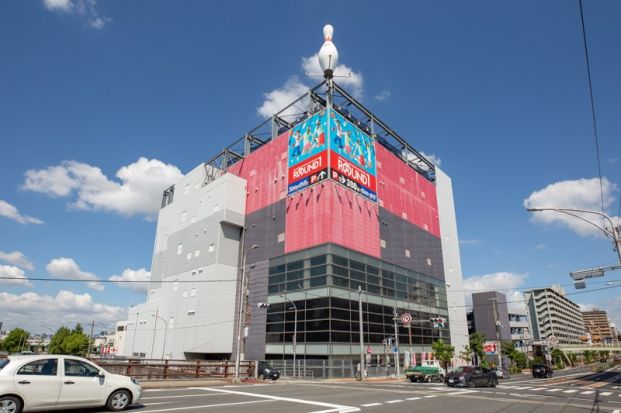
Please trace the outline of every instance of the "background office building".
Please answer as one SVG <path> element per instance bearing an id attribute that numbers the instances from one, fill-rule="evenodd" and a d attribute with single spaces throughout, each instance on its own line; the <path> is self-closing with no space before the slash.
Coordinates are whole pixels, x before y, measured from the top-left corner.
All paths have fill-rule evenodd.
<path id="1" fill-rule="evenodd" d="M 605 311 L 594 309 L 590 311 L 583 311 L 582 316 L 584 324 L 584 329 L 587 334 L 589 334 L 592 343 L 603 344 L 610 344 L 617 342 L 617 338 L 613 327 Z"/>
<path id="2" fill-rule="evenodd" d="M 532 335 L 535 340 L 548 340 L 552 337 L 556 337 L 560 345 L 567 344 L 581 344 L 580 336 L 584 335 L 584 325 L 579 306 L 570 300 L 565 295 L 565 291 L 559 286 L 553 286 L 549 288 L 535 289 L 524 292 L 527 298 L 527 306 L 531 325 Z"/>
<path id="3" fill-rule="evenodd" d="M 411 336 L 414 352 L 429 352 L 433 341 L 440 338 L 453 343 L 457 353 L 468 343 L 457 229 L 450 178 L 336 84 L 333 104 L 325 81 L 294 103 L 296 116 L 289 116 L 290 110 L 277 114 L 189 174 L 164 193 L 158 220 L 150 288 L 147 302 L 130 309 L 124 347 L 124 353 L 154 357 L 221 359 L 235 357 L 237 322 L 244 326 L 243 352 L 246 359 L 290 359 L 295 351 L 298 359 L 351 360 L 360 354 L 358 300 L 362 299 L 364 350 L 373 354 L 373 363 L 387 350 L 384 343 L 395 334 L 393 314 L 410 313 L 415 321 Z M 237 318 L 241 275 L 240 266 L 246 269 L 249 296 L 243 321 Z M 399 327 L 400 352 L 408 348 L 408 329 Z M 427 320 L 436 316 L 448 319 L 446 327 L 435 329 Z M 269 308 L 257 308 L 258 303 L 270 304 Z"/>

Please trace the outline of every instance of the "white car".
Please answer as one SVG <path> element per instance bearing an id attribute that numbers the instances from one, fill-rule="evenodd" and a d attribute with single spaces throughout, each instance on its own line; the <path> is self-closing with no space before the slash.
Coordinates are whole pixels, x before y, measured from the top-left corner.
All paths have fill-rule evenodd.
<path id="1" fill-rule="evenodd" d="M 6 359 L 0 359 L 0 413 L 15 413 L 48 410 L 106 406 L 109 410 L 116 411 L 124 410 L 131 404 L 136 403 L 140 400 L 142 389 L 140 385 L 134 378 L 110 373 L 87 360 L 79 357 L 62 355 L 29 355 L 27 356 L 10 356 Z"/>

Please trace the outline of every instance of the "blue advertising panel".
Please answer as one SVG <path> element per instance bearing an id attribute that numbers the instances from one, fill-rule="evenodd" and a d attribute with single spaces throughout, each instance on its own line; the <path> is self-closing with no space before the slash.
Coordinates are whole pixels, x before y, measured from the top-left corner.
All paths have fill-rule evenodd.
<path id="1" fill-rule="evenodd" d="M 375 148 L 375 140 L 338 113 L 331 110 L 329 114 L 330 122 L 330 178 L 372 201 L 377 203 L 376 163 Z"/>
<path id="2" fill-rule="evenodd" d="M 326 111 L 322 110 L 294 127 L 289 131 L 288 152 L 288 195 L 291 195 L 323 180 L 328 177 L 328 132 Z"/>

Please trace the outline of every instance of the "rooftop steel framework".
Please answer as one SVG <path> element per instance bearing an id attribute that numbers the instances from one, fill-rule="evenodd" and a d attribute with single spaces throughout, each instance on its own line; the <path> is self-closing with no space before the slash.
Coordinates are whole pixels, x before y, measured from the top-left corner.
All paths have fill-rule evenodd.
<path id="1" fill-rule="evenodd" d="M 380 144 L 389 150 L 431 182 L 435 182 L 435 166 L 386 124 L 331 79 L 322 82 L 250 131 L 204 163 L 206 173 L 205 184 L 209 183 L 226 172 L 229 167 L 278 136 L 306 119 L 322 109 L 331 107 L 372 137 Z"/>

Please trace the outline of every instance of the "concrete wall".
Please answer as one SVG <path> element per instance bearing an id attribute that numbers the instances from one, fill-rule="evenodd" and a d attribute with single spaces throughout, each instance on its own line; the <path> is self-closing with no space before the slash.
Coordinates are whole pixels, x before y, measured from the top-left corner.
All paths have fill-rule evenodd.
<path id="1" fill-rule="evenodd" d="M 447 287 L 447 297 L 451 342 L 457 355 L 469 342 L 465 305 L 465 301 L 459 244 L 456 215 L 454 203 L 451 179 L 442 171 L 436 167 L 437 197 L 442 250 L 442 256 L 445 280 Z"/>
<path id="2" fill-rule="evenodd" d="M 499 330 L 501 341 L 511 341 L 511 338 L 508 313 L 507 300 L 505 294 L 495 291 L 476 293 L 472 294 L 473 308 L 473 312 L 475 320 L 476 330 L 484 335 L 487 341 L 497 341 L 496 328 L 496 322 L 494 315 L 493 302 L 489 300 L 496 297 L 497 303 L 497 313 L 498 319 L 501 324 Z"/>

